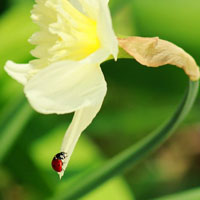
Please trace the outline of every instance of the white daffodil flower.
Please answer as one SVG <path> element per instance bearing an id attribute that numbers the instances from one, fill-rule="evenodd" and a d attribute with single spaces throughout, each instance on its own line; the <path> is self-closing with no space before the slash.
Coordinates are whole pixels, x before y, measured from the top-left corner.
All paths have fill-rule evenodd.
<path id="1" fill-rule="evenodd" d="M 16 64 L 11 61 L 7 62 L 5 68 L 8 74 L 19 82 L 24 85 L 24 90 L 25 94 L 33 108 L 41 113 L 47 114 L 54 113 L 61 114 L 75 112 L 73 119 L 65 135 L 61 149 L 62 152 L 66 152 L 67 156 L 64 162 L 63 169 L 59 174 L 62 176 L 81 133 L 89 125 L 100 109 L 106 93 L 107 88 L 102 71 L 99 65 L 111 55 L 117 60 L 118 48 L 118 42 L 112 27 L 112 23 L 108 6 L 108 0 L 36 0 L 32 13 L 32 18 L 35 23 L 39 25 L 40 31 L 34 34 L 29 41 L 37 47 L 31 53 L 36 59 L 31 61 L 27 64 Z"/>
<path id="2" fill-rule="evenodd" d="M 27 64 L 16 64 L 11 61 L 7 62 L 5 68 L 8 74 L 19 82 L 24 85 L 24 92 L 33 108 L 41 113 L 48 114 L 54 113 L 61 114 L 75 112 L 73 119 L 64 137 L 61 149 L 62 154 L 61 159 L 55 158 L 59 162 L 63 159 L 62 166 L 59 165 L 59 175 L 62 177 L 80 135 L 92 121 L 100 109 L 107 90 L 106 84 L 100 65 L 103 62 L 112 54 L 116 61 L 118 53 L 118 44 L 121 48 L 119 57 L 124 57 L 133 58 L 143 65 L 151 67 L 158 67 L 169 64 L 182 68 L 192 81 L 197 81 L 200 77 L 199 68 L 193 58 L 182 49 L 171 43 L 157 38 L 148 38 L 136 37 L 116 38 L 112 27 L 112 23 L 108 6 L 108 0 L 36 0 L 36 4 L 33 9 L 32 16 L 33 21 L 39 25 L 40 31 L 34 34 L 30 39 L 30 43 L 37 46 L 31 53 L 36 59 L 31 61 Z"/>

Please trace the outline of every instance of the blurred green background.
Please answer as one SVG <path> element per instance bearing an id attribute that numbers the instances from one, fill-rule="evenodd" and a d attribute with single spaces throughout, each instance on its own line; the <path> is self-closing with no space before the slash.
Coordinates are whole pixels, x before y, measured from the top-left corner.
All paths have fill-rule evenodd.
<path id="1" fill-rule="evenodd" d="M 30 20 L 30 11 L 33 4 L 33 0 L 1 0 L 0 11 L 0 200 L 27 200 L 60 199 L 60 196 L 72 187 L 75 180 L 96 167 L 101 165 L 107 160 L 141 139 L 167 119 L 174 110 L 182 97 L 188 80 L 183 71 L 173 66 L 165 66 L 158 69 L 147 68 L 132 60 L 109 61 L 101 65 L 108 84 L 108 92 L 101 110 L 91 125 L 82 135 L 74 152 L 64 178 L 60 181 L 57 175 L 51 168 L 51 158 L 59 151 L 62 139 L 73 115 L 41 115 L 32 110 L 24 98 L 23 87 L 7 75 L 3 69 L 4 63 L 9 59 L 23 64 L 32 59 L 29 52 L 33 47 L 26 41 L 37 28 Z M 198 97 L 195 105 L 183 124 L 170 139 L 158 150 L 137 165 L 125 171 L 120 175 L 110 180 L 82 198 L 84 200 L 147 200 L 151 199 L 162 200 L 200 200 L 200 194 L 200 101 Z M 168 40 L 182 47 L 195 58 L 200 65 L 200 0 L 110 0 L 110 6 L 115 30 L 118 35 L 159 36 L 160 38 Z"/>

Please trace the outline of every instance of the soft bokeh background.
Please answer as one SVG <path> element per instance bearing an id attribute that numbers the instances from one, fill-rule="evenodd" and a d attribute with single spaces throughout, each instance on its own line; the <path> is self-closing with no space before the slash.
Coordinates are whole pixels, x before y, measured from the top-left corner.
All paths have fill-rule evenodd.
<path id="1" fill-rule="evenodd" d="M 51 198 L 56 200 L 63 193 L 71 188 L 74 180 L 98 166 L 102 165 L 108 159 L 135 143 L 149 133 L 169 117 L 182 97 L 188 81 L 183 71 L 173 66 L 166 66 L 159 69 L 153 69 L 144 67 L 132 60 L 107 61 L 102 66 L 108 85 L 108 92 L 101 110 L 91 125 L 82 135 L 74 152 L 64 178 L 60 181 L 56 173 L 52 170 L 50 165 L 53 155 L 59 151 L 63 135 L 73 115 L 41 115 L 32 110 L 24 98 L 22 86 L 8 76 L 3 69 L 5 62 L 9 59 L 17 62 L 24 63 L 31 59 L 29 52 L 33 47 L 26 41 L 37 28 L 30 20 L 30 10 L 33 4 L 33 0 L 1 0 L 0 11 L 0 200 L 41 200 Z M 199 96 L 190 114 L 172 137 L 158 150 L 149 156 L 137 165 L 130 168 L 101 186 L 84 197 L 83 200 L 134 200 L 147 200 L 151 199 L 164 200 L 200 200 L 200 100 Z M 112 14 L 114 27 L 118 35 L 158 36 L 163 39 L 169 40 L 182 47 L 194 57 L 199 65 L 200 63 L 200 0 L 110 0 L 110 6 Z"/>

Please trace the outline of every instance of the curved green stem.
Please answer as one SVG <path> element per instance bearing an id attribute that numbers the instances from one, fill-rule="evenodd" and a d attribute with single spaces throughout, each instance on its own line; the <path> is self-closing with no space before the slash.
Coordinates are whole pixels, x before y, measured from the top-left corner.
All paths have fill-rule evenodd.
<path id="1" fill-rule="evenodd" d="M 59 197 L 57 194 L 57 199 L 78 199 L 117 174 L 126 168 L 131 166 L 135 164 L 145 156 L 156 148 L 160 146 L 172 133 L 183 120 L 190 110 L 195 100 L 198 91 L 199 81 L 195 82 L 189 81 L 189 87 L 186 94 L 178 108 L 171 118 L 158 129 L 149 135 L 137 144 L 132 146 L 118 155 L 116 156 L 101 167 L 80 180 L 72 185 L 66 193 Z"/>

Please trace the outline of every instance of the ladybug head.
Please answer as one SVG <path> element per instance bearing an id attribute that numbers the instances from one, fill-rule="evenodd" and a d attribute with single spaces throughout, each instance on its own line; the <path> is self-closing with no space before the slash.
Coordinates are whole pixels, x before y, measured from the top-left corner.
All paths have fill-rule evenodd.
<path id="1" fill-rule="evenodd" d="M 67 153 L 63 152 L 59 152 L 61 153 L 56 154 L 54 158 L 56 159 L 63 160 L 67 157 Z"/>

